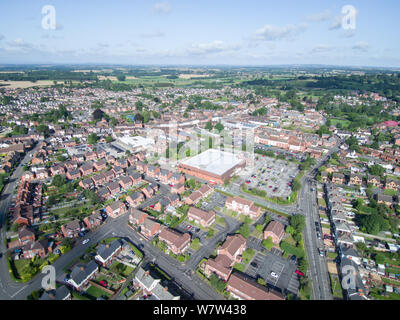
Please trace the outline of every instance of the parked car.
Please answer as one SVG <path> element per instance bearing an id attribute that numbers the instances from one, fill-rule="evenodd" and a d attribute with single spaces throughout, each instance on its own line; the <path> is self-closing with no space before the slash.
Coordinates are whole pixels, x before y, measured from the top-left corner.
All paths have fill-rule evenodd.
<path id="1" fill-rule="evenodd" d="M 275 278 L 278 278 L 278 274 L 274 273 L 276 272 L 271 272 L 271 276 Z"/>
<path id="2" fill-rule="evenodd" d="M 99 283 L 101 286 L 106 287 L 108 286 L 107 282 L 105 280 L 101 280 Z"/>
<path id="3" fill-rule="evenodd" d="M 290 259 L 292 262 L 296 262 L 297 258 L 296 255 L 292 255 Z"/>
<path id="4" fill-rule="evenodd" d="M 295 271 L 296 273 L 297 274 L 304 277 L 306 275 L 304 273 L 298 270 Z"/>
<path id="5" fill-rule="evenodd" d="M 87 239 L 83 240 L 82 244 L 84 245 L 85 244 L 89 242 L 90 240 L 91 239 Z"/>

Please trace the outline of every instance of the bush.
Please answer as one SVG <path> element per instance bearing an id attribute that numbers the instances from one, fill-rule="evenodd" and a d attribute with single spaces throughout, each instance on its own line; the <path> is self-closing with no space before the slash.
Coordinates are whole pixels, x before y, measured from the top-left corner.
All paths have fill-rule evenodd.
<path id="1" fill-rule="evenodd" d="M 274 245 L 273 240 L 272 242 L 272 237 L 268 237 L 267 239 L 262 241 L 262 246 L 263 246 L 270 251 Z"/>

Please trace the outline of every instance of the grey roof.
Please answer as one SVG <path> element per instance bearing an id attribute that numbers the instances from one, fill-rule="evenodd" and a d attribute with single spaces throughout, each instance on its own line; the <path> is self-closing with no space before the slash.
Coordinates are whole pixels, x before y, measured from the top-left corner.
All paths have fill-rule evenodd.
<path id="1" fill-rule="evenodd" d="M 122 244 L 120 240 L 118 238 L 111 243 L 110 242 L 109 246 L 102 244 L 99 247 L 97 251 L 97 255 L 98 255 L 105 261 L 111 257 L 115 252 L 121 248 Z"/>
<path id="2" fill-rule="evenodd" d="M 55 290 L 53 290 L 46 292 L 44 292 L 42 296 L 41 295 L 40 300 L 63 300 L 67 298 L 70 294 L 70 292 L 68 288 L 64 285 L 63 285 Z"/>
<path id="3" fill-rule="evenodd" d="M 98 270 L 98 266 L 96 262 L 92 259 L 87 265 L 75 266 L 72 271 L 70 275 L 70 277 L 79 287 L 94 271 Z M 83 270 L 80 268 L 83 267 Z"/>

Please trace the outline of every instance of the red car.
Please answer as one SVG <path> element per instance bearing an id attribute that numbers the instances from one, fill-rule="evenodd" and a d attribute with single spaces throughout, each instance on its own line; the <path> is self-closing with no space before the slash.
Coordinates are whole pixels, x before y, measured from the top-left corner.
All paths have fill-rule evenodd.
<path id="1" fill-rule="evenodd" d="M 154 208 L 154 205 L 150 205 L 151 208 Z"/>
<path id="2" fill-rule="evenodd" d="M 102 279 L 99 283 L 101 286 L 106 287 L 108 286 L 107 282 L 103 280 Z"/>
<path id="3" fill-rule="evenodd" d="M 171 184 L 169 184 L 169 187 L 173 187 L 173 185 Z"/>
<path id="4" fill-rule="evenodd" d="M 304 273 L 298 270 L 295 271 L 296 273 L 297 274 L 304 277 L 306 275 Z"/>

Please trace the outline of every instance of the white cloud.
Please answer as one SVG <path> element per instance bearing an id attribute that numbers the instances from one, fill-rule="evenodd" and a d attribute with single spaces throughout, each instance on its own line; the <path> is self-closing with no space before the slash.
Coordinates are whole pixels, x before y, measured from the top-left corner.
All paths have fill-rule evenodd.
<path id="1" fill-rule="evenodd" d="M 318 13 L 309 15 L 305 17 L 307 21 L 314 22 L 320 22 L 329 20 L 331 17 L 331 13 L 329 10 L 325 10 L 325 11 Z"/>
<path id="2" fill-rule="evenodd" d="M 307 25 L 304 23 L 297 25 L 288 25 L 283 27 L 279 27 L 270 25 L 266 25 L 262 28 L 256 31 L 256 39 L 261 40 L 272 41 L 284 39 L 292 39 L 296 36 L 303 32 L 307 29 Z"/>
<path id="3" fill-rule="evenodd" d="M 334 50 L 336 48 L 335 46 L 322 44 L 323 45 L 318 45 L 313 47 L 311 51 L 313 53 L 318 53 L 330 51 Z"/>
<path id="4" fill-rule="evenodd" d="M 352 47 L 353 50 L 361 51 L 365 52 L 369 50 L 370 45 L 367 42 L 361 41 L 359 42 L 358 42 L 354 45 Z"/>
<path id="5" fill-rule="evenodd" d="M 0 35 L 0 41 L 6 38 L 5 37 L 5 36 L 1 34 Z"/>
<path id="6" fill-rule="evenodd" d="M 169 3 L 167 2 L 157 2 L 159 3 L 155 3 L 152 8 L 153 13 L 162 13 L 166 14 L 170 12 L 171 11 L 171 7 Z"/>
<path id="7" fill-rule="evenodd" d="M 231 45 L 233 44 L 227 44 L 222 41 L 216 40 L 215 41 L 207 43 L 202 43 L 194 44 L 189 48 L 187 50 L 188 53 L 197 55 L 206 54 L 217 53 L 227 51 L 234 51 L 240 49 L 241 46 L 237 44 Z"/>

